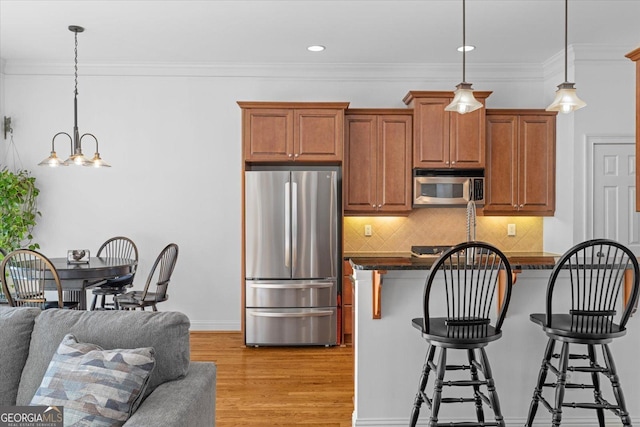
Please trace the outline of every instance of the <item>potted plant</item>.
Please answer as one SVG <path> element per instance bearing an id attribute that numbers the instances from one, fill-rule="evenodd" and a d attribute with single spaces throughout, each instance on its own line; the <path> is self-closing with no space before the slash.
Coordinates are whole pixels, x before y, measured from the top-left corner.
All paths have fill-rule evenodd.
<path id="1" fill-rule="evenodd" d="M 26 247 L 33 250 L 40 247 L 38 243 L 33 242 L 32 231 L 36 224 L 36 220 L 41 214 L 37 208 L 37 198 L 39 191 L 35 184 L 36 179 L 26 170 L 19 170 L 13 172 L 4 167 L 0 172 L 0 247 L 8 252 L 19 248 Z"/>

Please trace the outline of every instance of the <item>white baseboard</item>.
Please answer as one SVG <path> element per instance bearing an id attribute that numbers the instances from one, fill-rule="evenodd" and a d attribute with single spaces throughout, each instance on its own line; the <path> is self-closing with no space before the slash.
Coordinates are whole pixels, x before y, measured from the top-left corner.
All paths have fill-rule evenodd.
<path id="1" fill-rule="evenodd" d="M 227 321 L 229 322 L 221 321 L 197 321 L 191 320 L 190 331 L 232 331 L 241 332 L 241 326 L 239 322 Z"/>

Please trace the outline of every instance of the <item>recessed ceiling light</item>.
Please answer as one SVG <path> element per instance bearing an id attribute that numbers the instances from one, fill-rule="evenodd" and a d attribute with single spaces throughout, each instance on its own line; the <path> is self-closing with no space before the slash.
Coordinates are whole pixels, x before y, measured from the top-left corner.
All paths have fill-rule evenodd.
<path id="1" fill-rule="evenodd" d="M 312 46 L 308 46 L 307 49 L 308 50 L 312 52 L 320 52 L 324 50 L 325 50 L 325 46 L 319 45 L 310 45 Z"/>
<path id="2" fill-rule="evenodd" d="M 462 52 L 463 50 L 466 52 L 467 52 L 471 51 L 475 49 L 475 46 L 469 45 L 465 45 L 467 46 L 461 46 L 457 48 L 457 51 Z"/>

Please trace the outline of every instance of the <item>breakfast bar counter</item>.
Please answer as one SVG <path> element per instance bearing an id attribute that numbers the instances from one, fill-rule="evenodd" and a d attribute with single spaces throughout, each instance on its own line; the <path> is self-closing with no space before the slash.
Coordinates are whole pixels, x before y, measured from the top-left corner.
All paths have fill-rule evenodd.
<path id="1" fill-rule="evenodd" d="M 369 254 L 362 256 L 359 254 L 347 254 L 351 262 L 353 268 L 357 270 L 428 270 L 438 257 L 431 257 L 423 258 L 413 257 L 408 253 L 401 256 L 389 256 L 389 254 L 383 254 L 383 256 L 373 256 Z M 558 254 L 543 252 L 505 252 L 513 270 L 546 269 L 552 269 L 559 256 Z"/>
<path id="2" fill-rule="evenodd" d="M 353 339 L 355 365 L 353 426 L 384 427 L 408 425 L 410 415 L 427 347 L 426 342 L 411 325 L 411 319 L 422 315 L 423 289 L 430 268 L 437 257 L 415 258 L 409 253 L 366 254 L 353 253 L 345 255 L 353 267 L 354 312 Z M 551 271 L 559 255 L 550 253 L 505 252 L 518 281 L 513 287 L 502 338 L 487 347 L 506 425 L 510 427 L 524 425 L 540 365 L 542 350 L 546 347 L 547 337 L 529 318 L 530 313 L 544 312 L 546 289 Z M 640 327 L 637 323 L 639 315 L 630 320 L 627 336 L 616 344 L 618 374 L 626 384 L 640 384 L 640 370 L 636 369 L 637 346 L 640 341 Z M 445 423 L 475 418 L 473 405 L 446 405 L 441 408 L 440 421 Z M 566 412 L 563 417 L 563 424 L 585 427 L 597 426 L 592 413 L 578 410 Z M 640 402 L 640 389 L 626 388 L 625 395 L 627 402 Z M 639 423 L 640 412 L 632 411 L 632 422 Z M 617 422 L 615 416 L 606 414 L 607 421 Z M 427 416 L 421 423 L 426 426 Z M 461 362 L 452 358 L 452 363 Z"/>
<path id="3" fill-rule="evenodd" d="M 358 256 L 349 257 L 353 270 L 372 270 L 372 286 L 373 300 L 372 319 L 380 319 L 382 315 L 382 293 L 383 275 L 392 270 L 429 270 L 438 256 L 418 257 L 407 254 L 403 256 L 389 256 L 389 254 L 382 254 L 382 256 Z M 517 282 L 517 275 L 524 270 L 551 270 L 558 258 L 558 254 L 543 252 L 504 252 L 511 265 L 513 276 L 513 283 Z M 506 285 L 505 277 L 501 276 L 499 282 L 499 293 L 504 292 Z"/>

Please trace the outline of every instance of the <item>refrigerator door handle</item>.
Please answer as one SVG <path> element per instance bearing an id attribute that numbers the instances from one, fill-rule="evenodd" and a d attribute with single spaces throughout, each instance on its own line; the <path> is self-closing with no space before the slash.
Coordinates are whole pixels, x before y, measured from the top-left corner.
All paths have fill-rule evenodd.
<path id="1" fill-rule="evenodd" d="M 264 283 L 250 284 L 250 287 L 254 289 L 277 289 L 281 290 L 296 289 L 318 289 L 331 288 L 335 284 L 332 282 L 324 282 L 320 283 L 308 283 L 290 284 L 284 285 L 281 283 Z"/>
<path id="2" fill-rule="evenodd" d="M 285 192 L 284 202 L 285 204 L 285 218 L 284 251 L 285 251 L 284 258 L 286 267 L 291 267 L 291 249 L 290 245 L 291 239 L 291 215 L 290 182 L 286 182 L 284 190 Z"/>
<path id="3" fill-rule="evenodd" d="M 291 215 L 292 227 L 291 231 L 292 239 L 292 274 L 295 267 L 296 269 L 297 259 L 297 246 L 298 224 L 297 183 L 292 181 L 292 189 L 291 193 L 292 203 L 292 211 Z"/>
<path id="4" fill-rule="evenodd" d="M 331 310 L 313 310 L 315 311 L 292 312 L 269 312 L 251 311 L 247 313 L 255 317 L 287 318 L 312 317 L 320 317 L 331 316 L 335 313 Z"/>

